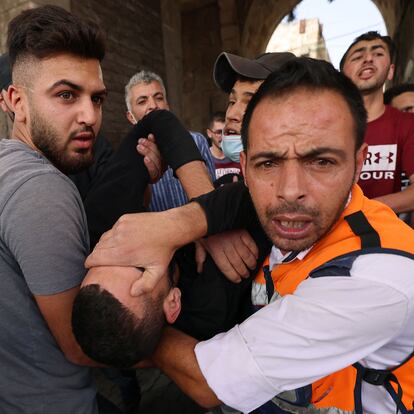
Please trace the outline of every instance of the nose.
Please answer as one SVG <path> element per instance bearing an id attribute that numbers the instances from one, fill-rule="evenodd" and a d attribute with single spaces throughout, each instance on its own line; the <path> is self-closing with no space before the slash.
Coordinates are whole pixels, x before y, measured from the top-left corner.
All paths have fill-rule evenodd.
<path id="1" fill-rule="evenodd" d="M 88 96 L 81 100 L 80 107 L 78 114 L 78 123 L 83 124 L 89 126 L 94 126 L 98 121 L 101 115 L 101 107 L 96 105 Z"/>
<path id="2" fill-rule="evenodd" d="M 370 51 L 366 51 L 364 54 L 364 62 L 372 62 L 373 60 L 373 53 Z"/>
<path id="3" fill-rule="evenodd" d="M 226 113 L 226 121 L 237 122 L 241 122 L 243 118 L 246 107 L 247 106 L 240 103 L 236 102 L 235 103 L 228 107 Z"/>
<path id="4" fill-rule="evenodd" d="M 303 202 L 306 196 L 306 177 L 300 163 L 296 160 L 286 160 L 283 164 L 279 171 L 279 175 L 277 193 L 277 197 L 287 203 L 294 203 Z"/>
<path id="5" fill-rule="evenodd" d="M 159 109 L 159 106 L 157 102 L 154 97 L 149 97 L 148 102 L 148 104 L 147 113 L 155 110 Z"/>

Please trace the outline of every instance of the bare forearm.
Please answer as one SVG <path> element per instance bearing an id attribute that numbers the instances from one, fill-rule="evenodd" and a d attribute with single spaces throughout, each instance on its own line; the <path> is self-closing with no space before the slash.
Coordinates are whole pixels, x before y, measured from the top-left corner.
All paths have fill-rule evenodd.
<path id="1" fill-rule="evenodd" d="M 414 186 L 412 189 L 410 185 L 410 187 L 403 191 L 395 193 L 389 194 L 376 198 L 377 201 L 380 201 L 389 206 L 392 210 L 398 214 L 401 213 L 414 211 Z"/>
<path id="2" fill-rule="evenodd" d="M 177 330 L 168 327 L 165 330 L 162 338 L 152 359 L 155 364 L 161 369 L 188 395 L 203 407 L 210 408 L 220 405 L 221 403 L 213 391 L 208 385 L 198 365 L 194 350 L 197 340 Z"/>
<path id="3" fill-rule="evenodd" d="M 207 169 L 204 162 L 200 161 L 192 161 L 192 162 L 185 164 L 176 170 L 176 174 L 186 193 L 189 199 L 196 197 L 211 191 L 214 189 L 213 185 L 208 174 Z"/>

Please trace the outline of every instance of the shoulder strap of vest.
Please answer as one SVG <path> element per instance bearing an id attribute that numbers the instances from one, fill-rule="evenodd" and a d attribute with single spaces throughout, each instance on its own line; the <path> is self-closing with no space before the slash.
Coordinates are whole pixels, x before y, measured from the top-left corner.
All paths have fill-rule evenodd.
<path id="1" fill-rule="evenodd" d="M 357 377 L 354 391 L 355 411 L 356 414 L 363 414 L 362 405 L 362 381 L 368 382 L 369 384 L 377 386 L 384 386 L 396 405 L 397 409 L 396 413 L 407 414 L 411 412 L 403 403 L 402 398 L 403 393 L 402 388 L 397 378 L 393 373 L 394 371 L 414 356 L 413 352 L 403 363 L 391 370 L 385 370 L 373 369 L 362 366 L 358 361 L 352 365 L 357 369 Z M 394 383 L 397 387 L 397 393 L 391 384 Z"/>
<path id="2" fill-rule="evenodd" d="M 359 236 L 361 240 L 361 249 L 376 247 L 381 247 L 381 243 L 379 235 L 375 229 L 371 225 L 362 211 L 358 211 L 344 217 L 347 222 L 351 228 L 355 235 Z"/>

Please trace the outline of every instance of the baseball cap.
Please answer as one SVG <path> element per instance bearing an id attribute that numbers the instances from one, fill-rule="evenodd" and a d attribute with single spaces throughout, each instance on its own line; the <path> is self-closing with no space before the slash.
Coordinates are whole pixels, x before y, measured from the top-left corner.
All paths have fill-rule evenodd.
<path id="1" fill-rule="evenodd" d="M 267 78 L 270 73 L 278 69 L 286 62 L 296 57 L 295 55 L 289 52 L 283 52 L 265 53 L 260 55 L 254 59 L 250 59 L 229 53 L 223 51 L 218 57 L 215 63 L 213 73 L 214 80 L 217 86 L 225 92 L 229 94 L 236 80 L 238 75 L 255 80 L 263 80 Z"/>
<path id="2" fill-rule="evenodd" d="M 0 56 L 0 91 L 4 89 L 7 90 L 8 86 L 12 83 L 12 78 L 11 74 L 9 57 L 7 53 L 6 53 Z"/>

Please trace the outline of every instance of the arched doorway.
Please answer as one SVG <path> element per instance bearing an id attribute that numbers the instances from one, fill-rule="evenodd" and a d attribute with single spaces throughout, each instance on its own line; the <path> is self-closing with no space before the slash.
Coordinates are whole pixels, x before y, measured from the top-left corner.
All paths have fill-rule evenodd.
<path id="1" fill-rule="evenodd" d="M 395 82 L 410 81 L 414 81 L 414 45 L 412 41 L 414 37 L 414 2 L 407 0 L 371 0 L 375 5 L 383 17 L 387 31 L 395 40 L 397 47 Z M 256 1 L 250 0 L 249 6 L 245 8 L 246 11 L 244 20 L 241 25 L 240 46 L 240 54 L 247 56 L 252 57 L 264 52 L 271 36 L 275 29 L 286 15 L 296 6 L 302 1 L 300 0 L 288 0 L 275 2 L 271 0 Z M 355 9 L 355 14 L 359 11 Z"/>
<path id="2" fill-rule="evenodd" d="M 371 0 L 336 0 L 332 1 L 322 0 L 302 0 L 294 10 L 293 14 L 286 16 L 274 31 L 266 48 L 266 52 L 290 51 L 299 56 L 306 56 L 329 61 L 337 68 L 339 68 L 339 62 L 346 50 L 356 37 L 365 32 L 374 30 L 384 35 L 388 34 L 383 18 L 379 10 Z M 355 13 L 355 9 L 359 9 L 359 13 Z"/>

